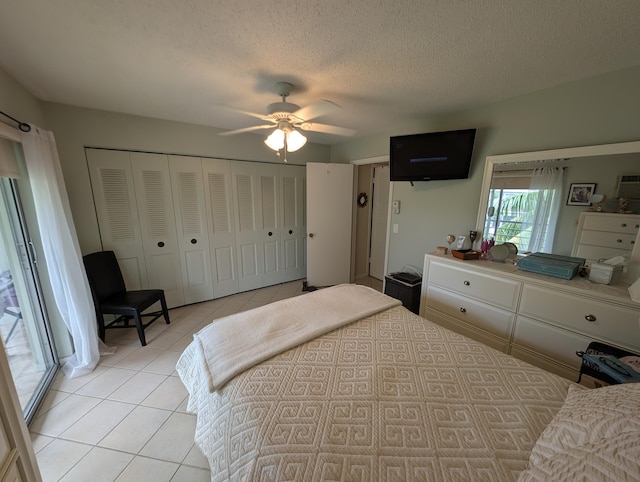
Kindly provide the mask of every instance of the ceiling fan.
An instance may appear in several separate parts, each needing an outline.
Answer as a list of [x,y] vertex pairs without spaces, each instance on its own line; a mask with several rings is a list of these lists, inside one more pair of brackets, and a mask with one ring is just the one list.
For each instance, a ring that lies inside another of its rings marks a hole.
[[265,129],[276,129],[266,138],[265,143],[279,154],[280,149],[284,150],[286,159],[286,152],[294,152],[303,146],[306,142],[306,137],[300,133],[300,130],[343,136],[353,136],[356,131],[351,129],[312,122],[312,120],[339,109],[339,105],[327,100],[321,100],[302,108],[295,104],[285,101],[293,90],[293,85],[287,82],[277,82],[277,88],[282,101],[267,105],[267,115],[244,111],[237,111],[257,118],[270,123],[222,132],[219,134],[225,136]]

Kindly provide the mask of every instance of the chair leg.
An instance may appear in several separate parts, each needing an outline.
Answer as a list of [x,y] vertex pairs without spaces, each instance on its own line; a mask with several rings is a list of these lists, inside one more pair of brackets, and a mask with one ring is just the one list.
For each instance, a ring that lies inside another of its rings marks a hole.
[[144,332],[144,328],[141,317],[139,313],[136,313],[134,316],[135,321],[138,334],[140,341],[142,346],[146,346],[146,340]]
[[101,313],[97,313],[98,334],[101,341],[104,342],[105,340],[105,333],[106,331],[105,326],[104,317]]
[[170,321],[165,296],[163,295],[160,300],[162,309],[162,311],[165,321],[166,324],[170,324]]

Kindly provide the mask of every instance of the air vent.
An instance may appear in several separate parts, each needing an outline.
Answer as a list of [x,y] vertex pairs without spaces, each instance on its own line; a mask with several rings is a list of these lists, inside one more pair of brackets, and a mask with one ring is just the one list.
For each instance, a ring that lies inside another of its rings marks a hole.
[[616,193],[616,198],[635,199],[640,199],[640,175],[624,175],[618,177],[618,183]]

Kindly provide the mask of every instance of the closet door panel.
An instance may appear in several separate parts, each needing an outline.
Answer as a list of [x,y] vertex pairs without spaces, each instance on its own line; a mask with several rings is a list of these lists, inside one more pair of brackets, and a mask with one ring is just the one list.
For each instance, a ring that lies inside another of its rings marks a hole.
[[113,250],[118,260],[127,288],[133,290],[148,287],[148,277],[136,200],[136,196],[129,152],[86,148],[86,153],[103,250]]
[[280,232],[279,228],[277,166],[259,163],[241,162],[234,162],[232,166],[234,205],[236,212],[236,237],[238,253],[239,290],[244,291],[278,283],[281,279],[279,268],[279,252]]
[[281,261],[282,281],[289,281],[303,278],[306,274],[306,258],[305,249],[306,241],[305,208],[306,193],[305,178],[306,168],[302,166],[283,165],[278,167],[280,172],[280,191],[282,222],[282,246]]
[[239,287],[236,266],[236,240],[234,220],[235,216],[232,193],[232,182],[230,161],[211,159],[203,159],[203,172],[205,183],[205,194],[209,234],[209,242],[211,257],[211,270],[213,281],[213,294],[215,298],[229,295],[237,292]]
[[282,238],[278,195],[279,189],[279,179],[277,166],[268,165],[260,166],[258,175],[260,176],[260,206],[262,210],[262,224],[264,263],[264,284],[269,285],[276,284],[282,281],[282,274],[280,270],[281,263],[280,256],[281,236]]
[[213,284],[211,276],[211,262],[202,166],[202,160],[198,158],[181,156],[169,156],[169,164],[174,202],[177,235],[184,288],[184,303],[188,304],[211,299],[213,298]]
[[179,248],[177,239],[169,168],[167,156],[160,154],[143,153],[131,152],[131,160],[141,229],[148,276],[148,288],[164,289],[168,307],[182,306],[184,302],[183,282],[180,265]]

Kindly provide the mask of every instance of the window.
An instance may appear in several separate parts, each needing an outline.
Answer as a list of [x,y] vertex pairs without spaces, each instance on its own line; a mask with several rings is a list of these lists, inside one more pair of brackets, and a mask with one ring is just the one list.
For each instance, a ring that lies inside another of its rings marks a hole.
[[521,171],[502,172],[495,176],[490,191],[487,217],[484,228],[484,238],[494,238],[496,243],[510,242],[515,244],[520,251],[533,251],[552,252],[554,234],[562,197],[562,168],[552,167]]

